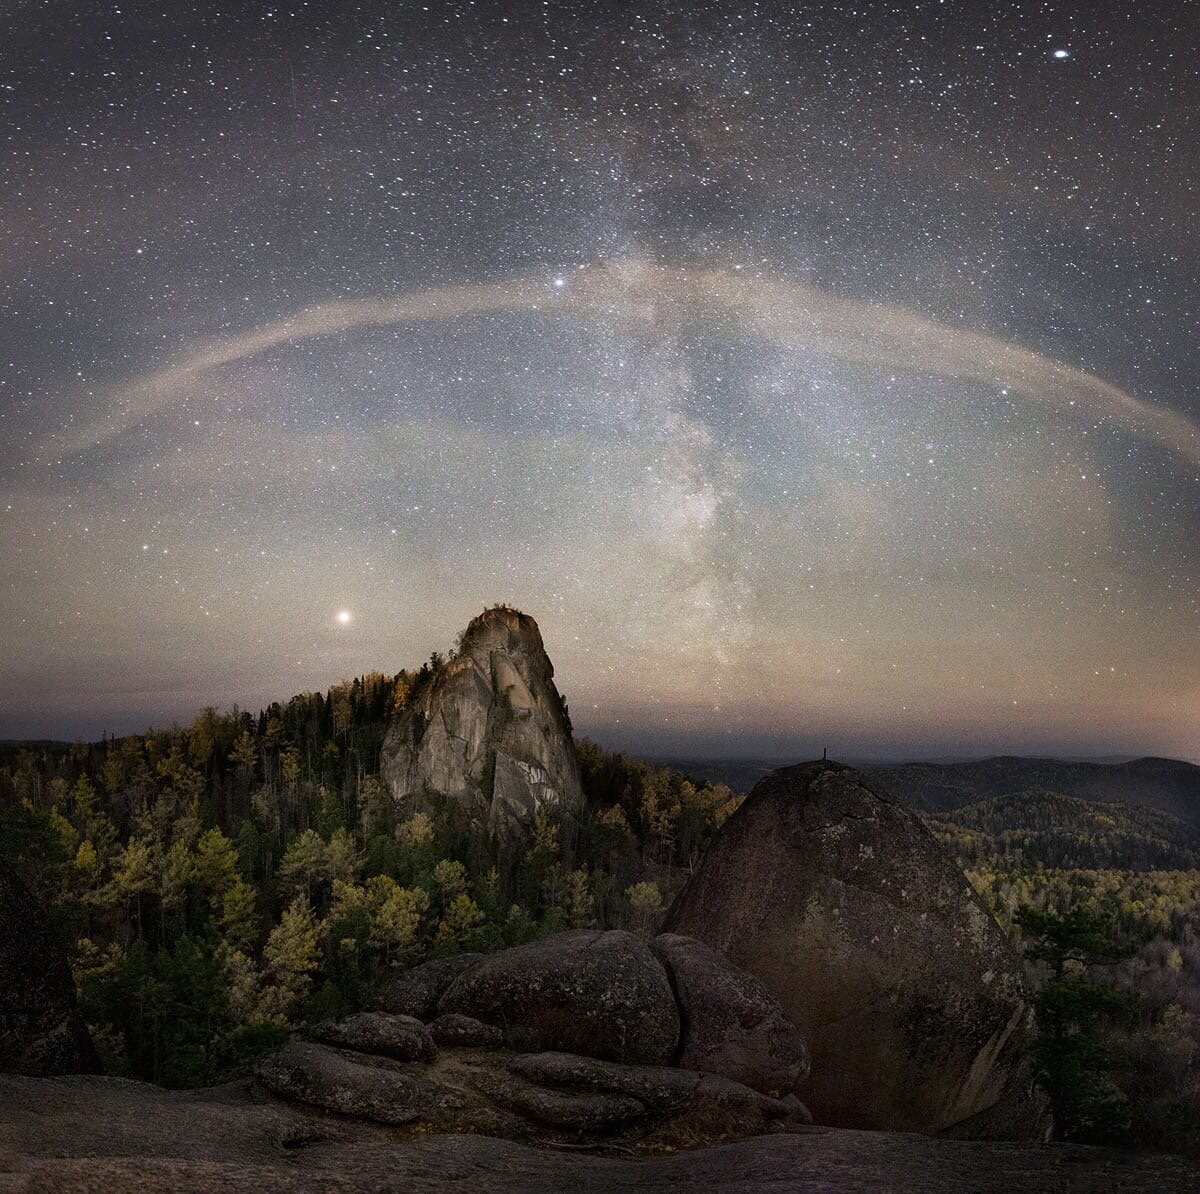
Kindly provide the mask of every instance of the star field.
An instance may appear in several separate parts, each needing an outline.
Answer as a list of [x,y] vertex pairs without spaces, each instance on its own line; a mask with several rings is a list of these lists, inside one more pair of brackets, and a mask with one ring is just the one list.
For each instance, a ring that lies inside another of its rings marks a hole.
[[705,754],[959,755],[1004,752],[1200,755],[1200,207],[1194,166],[1200,129],[1200,27],[1185,5],[966,4],[11,4],[0,7],[0,625],[0,736],[87,736],[187,718],[205,704],[257,706],[368,669],[395,671],[446,647],[483,604],[510,601],[538,618],[578,731],[635,750]]

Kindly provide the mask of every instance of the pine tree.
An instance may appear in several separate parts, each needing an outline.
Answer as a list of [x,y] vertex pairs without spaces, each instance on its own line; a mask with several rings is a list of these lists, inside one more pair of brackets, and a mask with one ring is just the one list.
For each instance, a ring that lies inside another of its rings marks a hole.
[[1025,956],[1045,965],[1050,973],[1035,998],[1038,1032],[1030,1052],[1040,1081],[1049,1096],[1057,1131],[1066,1139],[1112,1143],[1130,1126],[1127,1101],[1106,1075],[1117,1066],[1117,1056],[1104,1040],[1102,1029],[1106,1023],[1129,1023],[1137,1004],[1133,997],[1098,980],[1093,974],[1097,967],[1114,964],[1132,951],[1117,947],[1112,925],[1083,907],[1062,913],[1025,907],[1016,912],[1016,922],[1026,936]]
[[270,985],[263,991],[263,1006],[266,1018],[285,1024],[292,1023],[311,990],[313,974],[319,963],[320,954],[318,926],[307,896],[301,893],[295,897],[285,910],[278,925],[270,932],[263,955],[270,977]]

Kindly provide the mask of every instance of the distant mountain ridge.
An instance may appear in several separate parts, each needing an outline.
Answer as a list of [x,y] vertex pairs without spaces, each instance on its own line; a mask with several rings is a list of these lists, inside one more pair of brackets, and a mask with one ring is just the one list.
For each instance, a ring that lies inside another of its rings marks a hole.
[[[1182,760],[1148,757],[1112,762],[998,756],[974,761],[860,765],[861,769],[908,806],[923,814],[933,830],[964,866],[984,856],[1002,856],[1015,863],[1134,870],[1192,869],[1200,862],[1200,767]],[[675,760],[670,765],[688,774],[744,792],[780,764],[763,760]]]
[[1000,756],[972,762],[948,764],[909,763],[865,769],[901,800],[924,813],[945,813],[982,800],[1037,790],[1100,803],[1121,803],[1156,810],[1200,829],[1200,767],[1178,760],[1148,757],[1117,763],[1076,762],[1048,759]]

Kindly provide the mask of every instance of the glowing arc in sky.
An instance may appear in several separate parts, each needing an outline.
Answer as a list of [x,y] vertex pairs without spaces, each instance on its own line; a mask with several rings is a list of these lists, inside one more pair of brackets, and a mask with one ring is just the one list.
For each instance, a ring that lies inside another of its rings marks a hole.
[[1132,432],[1172,450],[1194,464],[1200,464],[1200,425],[1175,410],[1149,403],[1096,376],[994,336],[934,321],[907,307],[843,298],[807,285],[765,278],[733,269],[663,264],[644,258],[627,258],[583,267],[569,275],[523,274],[493,282],[432,288],[398,295],[323,303],[245,333],[204,342],[174,364],[142,375],[117,393],[114,408],[70,437],[65,450],[73,453],[103,444],[177,400],[188,382],[217,368],[259,355],[282,345],[367,327],[435,321],[503,312],[531,312],[611,318],[647,327],[673,328],[692,318],[733,317],[747,336],[782,347],[798,348],[863,366],[931,375],[1004,388],[1028,400],[1081,406],[1097,415],[1114,418]]

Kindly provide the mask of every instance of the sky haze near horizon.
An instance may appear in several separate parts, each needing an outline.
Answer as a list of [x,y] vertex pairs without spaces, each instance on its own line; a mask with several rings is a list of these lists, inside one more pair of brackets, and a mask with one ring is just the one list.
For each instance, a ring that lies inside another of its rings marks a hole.
[[1200,204],[1194,175],[1200,128],[1200,29],[1180,5],[916,4],[220,4],[143,5],[0,6],[0,555],[0,737],[91,737],[188,719],[205,705],[258,707],[363,671],[417,666],[487,604],[509,601],[537,618],[578,730],[612,747],[683,756],[963,757],[1003,753],[1200,756]]

